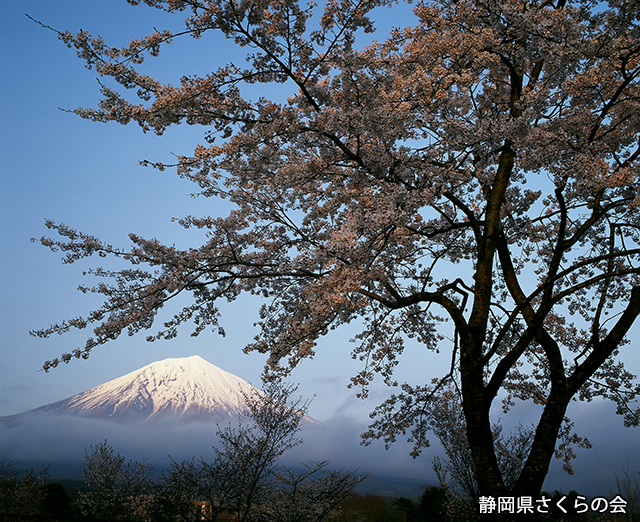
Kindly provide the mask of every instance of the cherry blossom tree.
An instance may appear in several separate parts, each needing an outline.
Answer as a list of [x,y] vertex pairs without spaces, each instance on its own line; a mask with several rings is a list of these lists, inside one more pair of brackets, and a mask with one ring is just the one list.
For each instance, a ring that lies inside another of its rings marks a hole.
[[[313,355],[323,334],[346,323],[362,325],[352,355],[362,360],[364,369],[351,380],[364,396],[375,374],[394,385],[394,369],[408,340],[433,351],[450,351],[451,371],[420,386],[406,385],[376,410],[369,437],[391,441],[408,431],[418,450],[426,444],[425,429],[442,392],[453,386],[459,392],[476,483],[481,494],[538,494],[560,437],[567,430],[566,410],[571,399],[607,398],[616,401],[627,425],[638,425],[639,415],[632,402],[640,390],[620,360],[640,308],[640,199],[638,193],[640,157],[640,6],[632,0],[440,0],[414,3],[415,23],[371,41],[376,8],[399,8],[387,0],[329,0],[321,7],[292,0],[131,0],[187,18],[182,33],[158,30],[119,49],[86,32],[58,34],[101,78],[102,99],[96,109],[77,108],[77,115],[95,121],[133,122],[158,134],[179,123],[204,126],[204,140],[190,156],[178,157],[176,173],[195,182],[203,197],[224,198],[234,206],[228,216],[185,216],[179,223],[206,233],[204,244],[186,250],[131,234],[131,248],[117,248],[60,223],[46,222],[60,237],[43,237],[38,242],[65,255],[67,264],[92,255],[114,256],[132,263],[124,270],[93,269],[101,283],[81,289],[104,295],[102,308],[34,333],[44,337],[74,328],[94,328],[86,345],[45,363],[45,370],[89,352],[121,334],[152,329],[149,340],[174,337],[183,322],[195,325],[194,336],[207,329],[220,330],[218,302],[249,293],[262,297],[258,335],[244,350],[264,353],[270,377],[286,375],[302,360]],[[216,31],[247,52],[246,64],[225,63],[205,76],[186,76],[166,85],[140,69],[140,65],[179,37],[199,38]],[[511,407],[515,400],[534,401],[541,411],[528,454],[516,480],[508,488],[501,473],[492,434],[491,406]],[[157,312],[178,294],[191,294],[191,301],[162,326],[153,327]],[[274,98],[251,96],[261,84],[276,86],[280,94]],[[169,165],[145,162],[162,170]]]

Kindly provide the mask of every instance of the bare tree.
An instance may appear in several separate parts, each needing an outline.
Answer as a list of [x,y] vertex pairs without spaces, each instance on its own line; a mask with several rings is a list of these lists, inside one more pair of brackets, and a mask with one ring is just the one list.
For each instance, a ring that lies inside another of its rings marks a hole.
[[219,427],[214,448],[215,457],[210,464],[201,458],[172,464],[171,468],[161,479],[160,494],[167,509],[187,522],[195,515],[214,522],[222,513],[229,512],[241,522],[263,521],[268,522],[320,522],[359,484],[367,478],[352,472],[328,470],[328,462],[301,464],[301,471],[282,465],[281,458],[288,450],[302,443],[298,435],[303,423],[315,422],[306,416],[309,402],[291,397],[298,387],[276,382],[266,383],[264,389],[245,396],[248,408],[246,421],[237,426]]
[[234,493],[230,506],[242,521],[250,519],[250,513],[254,505],[264,502],[270,491],[279,460],[286,451],[302,443],[298,436],[301,424],[307,412],[308,404],[300,399],[291,401],[291,396],[298,387],[267,382],[264,393],[257,392],[251,395],[244,395],[248,408],[247,416],[250,422],[236,427],[226,427],[217,432],[218,444],[215,448],[217,468],[226,470],[226,482]]
[[125,457],[115,453],[112,447],[105,441],[95,446],[91,445],[87,451],[85,447],[84,481],[89,488],[89,492],[79,492],[79,499],[80,508],[83,513],[90,516],[112,520],[147,520],[146,508],[152,499],[152,494],[150,476],[153,470],[146,460],[140,462],[131,460],[127,461]]
[[227,482],[229,470],[218,466],[216,461],[212,464],[194,457],[190,460],[179,462],[172,461],[170,469],[163,473],[157,488],[159,500],[159,504],[164,512],[185,522],[190,522],[196,519],[208,521],[215,521],[221,513],[227,512],[233,499],[232,484]]
[[349,471],[327,469],[328,461],[318,463],[304,464],[301,472],[289,467],[283,466],[276,470],[276,474],[274,478],[274,486],[271,490],[269,501],[261,510],[261,519],[265,521],[292,522],[321,522],[329,517],[354,488],[368,478]]

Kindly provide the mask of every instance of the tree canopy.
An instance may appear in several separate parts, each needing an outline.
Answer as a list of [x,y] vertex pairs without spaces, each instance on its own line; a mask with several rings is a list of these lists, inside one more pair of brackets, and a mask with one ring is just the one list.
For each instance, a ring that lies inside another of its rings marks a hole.
[[[378,409],[368,437],[392,441],[409,429],[418,453],[424,445],[442,394],[455,390],[462,410],[479,493],[496,495],[508,491],[496,457],[489,409],[501,400],[506,411],[516,399],[540,404],[542,413],[522,469],[508,487],[515,494],[538,494],[560,437],[567,433],[566,410],[571,398],[616,400],[627,425],[638,425],[640,415],[631,403],[640,389],[618,358],[640,310],[640,221],[638,183],[640,160],[640,6],[632,0],[438,0],[414,3],[415,25],[395,29],[368,45],[358,45],[362,34],[374,31],[373,9],[396,4],[382,0],[329,0],[321,6],[290,0],[131,0],[186,17],[184,32],[157,31],[118,49],[85,32],[58,34],[103,80],[98,108],[75,110],[83,119],[137,124],[158,134],[179,123],[204,126],[204,141],[175,165],[178,174],[195,182],[203,197],[224,198],[234,206],[227,216],[185,216],[180,224],[205,231],[207,240],[186,250],[131,234],[131,248],[117,248],[63,224],[46,222],[60,237],[39,239],[43,245],[65,253],[65,263],[93,255],[121,257],[133,266],[122,270],[93,269],[102,282],[82,289],[104,295],[103,307],[34,333],[43,337],[77,328],[94,328],[85,346],[45,363],[45,370],[78,357],[122,334],[152,329],[148,339],[173,338],[182,322],[195,324],[194,334],[220,327],[217,303],[249,292],[264,298],[256,341],[244,348],[267,355],[267,375],[287,375],[302,359],[312,356],[321,336],[347,322],[362,325],[352,355],[363,360],[363,370],[351,379],[363,394],[376,373],[392,384],[394,368],[407,340],[451,354],[451,372],[421,386],[406,385]],[[168,85],[140,70],[140,65],[180,36],[200,38],[212,30],[246,51],[246,64],[225,63],[205,76],[185,76]],[[191,302],[161,327],[153,329],[157,312],[176,295],[190,293]],[[281,97],[251,96],[260,85],[277,85]],[[162,170],[169,165],[145,162]]]

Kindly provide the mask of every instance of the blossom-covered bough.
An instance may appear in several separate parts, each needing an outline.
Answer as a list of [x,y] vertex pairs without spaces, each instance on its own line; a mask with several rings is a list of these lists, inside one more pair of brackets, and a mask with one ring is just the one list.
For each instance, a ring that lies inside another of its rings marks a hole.
[[[427,444],[426,431],[435,424],[441,394],[457,390],[480,494],[538,494],[561,434],[560,451],[572,440],[565,417],[570,399],[614,399],[627,425],[638,425],[638,410],[631,404],[640,390],[617,357],[624,354],[627,335],[640,312],[639,175],[640,158],[640,6],[633,0],[438,0],[415,3],[413,27],[398,28],[368,46],[357,45],[361,34],[372,31],[371,10],[390,4],[389,17],[397,7],[385,0],[329,0],[321,8],[288,0],[130,0],[187,17],[184,35],[197,38],[216,30],[248,52],[244,66],[225,62],[208,75],[182,77],[177,84],[164,84],[136,68],[179,35],[161,30],[118,49],[84,32],[59,34],[105,80],[98,109],[77,109],[79,116],[97,121],[136,122],[146,131],[161,132],[178,123],[204,126],[206,141],[177,163],[177,173],[199,185],[202,196],[226,198],[235,208],[225,217],[185,217],[180,223],[206,231],[205,244],[185,250],[133,235],[130,250],[116,248],[61,224],[47,222],[62,238],[40,238],[41,244],[66,253],[66,263],[96,254],[124,258],[134,266],[121,271],[93,270],[104,282],[88,290],[105,295],[102,308],[36,333],[43,336],[91,326],[94,333],[85,346],[46,363],[45,370],[89,352],[122,333],[151,329],[158,310],[178,294],[191,293],[190,303],[148,338],[173,338],[181,322],[195,323],[195,333],[219,327],[218,299],[232,300],[247,291],[264,298],[256,340],[244,349],[268,354],[267,373],[274,377],[288,373],[301,360],[314,354],[319,337],[345,323],[362,324],[353,355],[362,359],[364,368],[352,381],[363,393],[376,373],[393,384],[393,371],[407,339],[431,350],[451,350],[451,373],[421,386],[406,385],[377,409],[367,438],[391,441],[408,430],[418,452]],[[517,479],[505,486],[494,448],[489,409],[498,401],[507,411],[516,399],[540,404],[541,414],[529,452]],[[280,98],[248,98],[246,85],[276,84]]]

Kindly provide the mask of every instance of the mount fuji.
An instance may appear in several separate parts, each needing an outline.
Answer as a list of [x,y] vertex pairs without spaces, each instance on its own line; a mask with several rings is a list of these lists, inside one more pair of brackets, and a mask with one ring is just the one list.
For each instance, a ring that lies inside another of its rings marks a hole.
[[257,390],[244,380],[215,366],[198,356],[182,358],[170,358],[150,364],[140,369],[68,398],[16,415],[0,417],[0,421],[6,425],[18,423],[26,417],[38,414],[68,415],[109,420],[121,424],[130,424],[163,419],[181,423],[198,422],[222,422],[234,419],[246,412],[245,396],[253,393]]
[[[245,415],[248,409],[245,397],[261,392],[242,379],[196,356],[161,360],[78,394],[19,414],[0,417],[0,458],[21,462],[21,467],[37,469],[46,466],[50,475],[58,480],[82,478],[88,448],[104,441],[118,454],[128,459],[147,461],[160,473],[174,462],[200,457],[207,461],[215,457],[214,448],[220,445],[219,429],[237,429],[239,421],[245,426],[252,423]],[[372,465],[404,470],[408,466],[415,465],[413,459],[399,458],[398,452],[378,452],[373,459],[368,449],[360,446],[358,433],[363,427],[351,419],[343,416],[321,423],[305,414],[300,427],[300,438],[306,442],[288,452],[283,464],[292,468],[299,466],[301,462],[330,460],[343,466],[356,468],[366,463],[368,473]],[[406,496],[418,496],[420,481],[411,492],[402,492]]]

